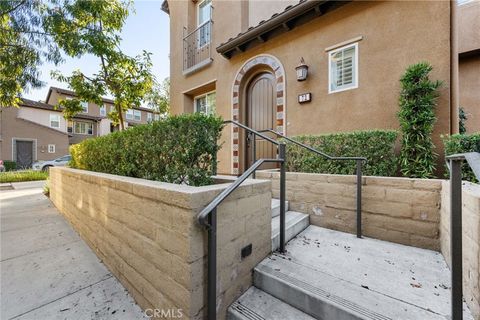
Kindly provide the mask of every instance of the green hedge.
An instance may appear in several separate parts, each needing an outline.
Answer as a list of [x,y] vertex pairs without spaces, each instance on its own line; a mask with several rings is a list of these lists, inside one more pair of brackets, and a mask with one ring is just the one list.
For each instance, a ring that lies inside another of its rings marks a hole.
[[4,161],[3,162],[5,169],[5,171],[12,171],[17,169],[17,165],[15,161],[6,160]]
[[[323,135],[309,135],[293,137],[296,140],[332,156],[359,156],[366,157],[368,161],[363,170],[365,175],[389,176],[394,176],[397,171],[397,162],[394,151],[398,133],[390,130],[373,130],[371,131],[363,131]],[[339,174],[354,174],[356,166],[355,161],[335,161],[327,160],[305,149],[291,143],[287,143],[287,167],[288,171]]]
[[212,175],[216,168],[216,154],[220,147],[217,143],[223,127],[223,120],[217,117],[205,116],[197,113],[169,117],[163,120],[144,125],[140,125],[129,129],[93,139],[88,139],[71,147],[72,160],[70,164],[74,168],[167,182],[197,186],[212,184]]
[[[480,132],[470,134],[457,134],[449,136],[442,136],[445,147],[445,154],[450,155],[459,153],[474,152],[480,152]],[[462,173],[463,179],[469,181],[474,182],[478,182],[474,175],[474,174],[470,167],[465,163],[464,163],[462,167]],[[448,173],[448,167],[447,170]]]

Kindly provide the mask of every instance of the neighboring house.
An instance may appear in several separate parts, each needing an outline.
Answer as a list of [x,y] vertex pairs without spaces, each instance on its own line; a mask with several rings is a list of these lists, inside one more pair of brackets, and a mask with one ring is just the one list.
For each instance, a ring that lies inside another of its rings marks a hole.
[[463,107],[467,114],[468,119],[466,123],[467,133],[480,132],[480,1],[465,0],[461,0],[457,9],[458,35],[459,71],[459,105]]
[[17,164],[17,168],[27,168],[31,167],[32,163],[39,160],[51,160],[59,157],[68,154],[69,142],[69,136],[65,130],[63,131],[53,128],[49,125],[49,121],[56,121],[55,125],[64,126],[65,122],[60,111],[55,110],[52,106],[46,104],[24,99],[19,108],[4,108],[0,109],[0,159],[15,161]]
[[[71,135],[70,140],[70,144],[74,144],[93,136],[101,136],[109,133],[118,130],[118,126],[114,126],[111,120],[107,118],[108,113],[114,110],[114,101],[110,99],[103,99],[104,104],[100,107],[93,103],[83,102],[84,112],[79,113],[70,121],[66,122],[66,130]],[[144,124],[159,118],[159,115],[150,109],[145,108],[135,107],[123,113],[124,124],[126,128],[140,124]],[[50,105],[57,105],[63,99],[70,99],[75,97],[74,91],[54,87],[50,87],[46,100],[46,103]]]
[[[61,111],[55,107],[61,99],[68,99],[74,97],[74,93],[68,90],[51,87],[47,96],[46,103],[32,101],[24,98],[19,108],[4,108],[0,110],[0,159],[16,161],[19,168],[30,167],[33,162],[40,160],[51,160],[67,154],[69,146],[88,138],[105,135],[119,129],[107,118],[108,112],[112,111],[113,101],[104,98],[104,105],[101,109],[95,104],[84,102],[84,112],[78,114],[70,121],[65,120]],[[159,114],[145,108],[132,108],[123,114],[125,121],[125,127],[129,127],[159,119]]]
[[[452,106],[450,70],[457,63],[451,54],[451,40],[456,38],[450,23],[455,10],[449,1],[342,2],[332,1],[221,1],[209,0],[169,1],[165,0],[161,8],[170,15],[170,61],[171,101],[170,107],[173,114],[195,112],[216,113],[226,119],[236,120],[256,129],[273,129],[286,135],[315,134],[371,129],[399,129],[397,116],[400,87],[399,79],[409,65],[426,60],[433,66],[432,78],[444,81],[437,107],[437,120],[433,138],[439,154],[444,153],[440,135],[458,132],[458,108]],[[252,145],[240,129],[230,126],[224,132],[223,139],[225,143],[218,155],[220,173],[240,174],[251,162]],[[297,81],[296,68],[303,58],[309,67],[306,81]],[[272,154],[273,149],[266,145],[257,150],[257,156]],[[478,30],[470,34],[478,37]]]

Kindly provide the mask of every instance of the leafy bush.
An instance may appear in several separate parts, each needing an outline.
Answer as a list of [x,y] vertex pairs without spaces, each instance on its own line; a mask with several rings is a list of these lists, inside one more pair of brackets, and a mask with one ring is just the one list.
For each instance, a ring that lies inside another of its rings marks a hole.
[[3,162],[5,169],[5,171],[12,171],[17,169],[17,165],[15,161],[5,160]]
[[[459,153],[474,152],[480,152],[480,132],[479,132],[468,135],[466,134],[459,134],[443,136],[442,137],[445,147],[445,156]],[[462,179],[473,182],[478,182],[473,172],[468,164],[464,163],[462,167]],[[448,173],[448,166],[447,171]]]
[[0,173],[0,183],[20,182],[31,181],[44,180],[48,178],[48,172],[36,171],[30,170],[27,170],[23,171],[14,171],[4,172]]
[[[371,131],[365,131],[320,135],[309,135],[293,137],[296,140],[332,156],[357,156],[366,157],[368,161],[364,167],[363,171],[365,175],[390,176],[395,175],[397,169],[396,164],[397,163],[394,151],[395,144],[397,137],[397,132],[388,130],[373,130]],[[342,174],[354,174],[356,169],[356,161],[348,161],[328,160],[306,149],[287,142],[287,167],[288,171],[319,173]]]
[[431,137],[436,119],[435,111],[436,103],[439,94],[438,89],[442,83],[438,81],[432,81],[428,78],[432,68],[430,64],[423,62],[408,67],[405,73],[400,80],[402,88],[399,102],[400,106],[400,110],[398,114],[402,136],[402,144],[399,159],[399,163],[401,172],[405,177],[420,178],[430,178],[434,176],[435,166],[437,155],[434,151],[435,147]]
[[198,114],[185,114],[178,116],[173,116],[145,125],[141,125],[104,136],[86,140],[70,148],[72,159],[70,165],[74,168],[153,180],[197,186],[213,183],[211,177],[216,170],[216,154],[220,147],[217,143],[223,127],[223,122],[220,118]]

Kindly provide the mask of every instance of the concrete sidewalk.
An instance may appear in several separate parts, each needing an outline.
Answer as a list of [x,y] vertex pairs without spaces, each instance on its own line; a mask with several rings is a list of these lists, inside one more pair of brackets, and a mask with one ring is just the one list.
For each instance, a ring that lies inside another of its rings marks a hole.
[[0,257],[1,281],[1,319],[126,319],[131,320],[147,319],[128,293],[77,234],[42,193],[43,181],[12,184],[13,190],[0,191],[1,251]]

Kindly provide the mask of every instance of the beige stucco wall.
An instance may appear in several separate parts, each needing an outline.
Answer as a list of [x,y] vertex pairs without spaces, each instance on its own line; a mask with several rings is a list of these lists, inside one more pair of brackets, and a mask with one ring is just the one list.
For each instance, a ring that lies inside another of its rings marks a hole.
[[[438,120],[435,127],[434,138],[439,155],[443,153],[440,134],[450,133],[449,81],[450,59],[450,5],[448,1],[360,2],[349,3],[338,9],[228,60],[215,53],[211,65],[204,69],[188,76],[182,75],[182,41],[183,27],[188,25],[188,11],[192,1],[170,1],[171,37],[171,109],[174,114],[192,111],[192,96],[187,93],[196,87],[195,93],[199,93],[203,84],[213,83],[217,89],[216,102],[217,113],[225,119],[231,119],[232,87],[237,71],[251,57],[262,54],[274,55],[282,64],[286,73],[286,131],[287,135],[314,134],[375,128],[384,129],[398,129],[397,117],[399,90],[399,79],[407,66],[420,61],[428,61],[435,67],[431,78],[444,81],[437,111]],[[328,95],[328,55],[325,48],[359,36],[364,37],[359,43],[359,88]],[[214,1],[214,28],[212,38],[214,48],[241,30],[241,19],[237,16],[241,9],[241,1]],[[221,142],[225,142],[219,156],[219,173],[231,173],[231,128],[226,128]],[[307,81],[297,83],[294,70],[303,56],[310,68]],[[297,103],[297,94],[311,92],[314,98],[311,103],[301,105]]]
[[[0,160],[10,160],[17,161],[11,157],[13,152],[12,147],[14,137],[15,138],[35,141],[36,145],[36,151],[33,155],[33,160],[51,160],[68,154],[68,135],[57,130],[20,119],[17,116],[21,109],[12,108],[1,108],[0,113]],[[55,144],[55,153],[48,153],[48,144]]]
[[250,0],[248,2],[248,19],[249,27],[258,25],[262,20],[267,20],[272,17],[273,14],[281,12],[288,6],[294,5],[299,3],[299,0],[284,0],[280,1]]
[[50,127],[50,115],[52,114],[60,116],[60,128],[52,128],[52,129],[67,133],[67,123],[63,116],[62,112],[57,111],[53,111],[41,109],[32,108],[28,107],[20,107],[18,110],[18,117],[35,122],[47,127]]
[[456,11],[457,15],[458,27],[458,47],[459,53],[467,52],[473,50],[480,49],[480,1],[477,0],[466,3],[462,5],[458,5]]
[[[460,106],[463,107],[467,114],[468,119],[466,123],[467,133],[480,132],[480,54],[479,55],[460,59],[459,64],[459,78]],[[480,39],[480,31],[478,36]],[[478,2],[479,6],[480,2]]]
[[[440,194],[443,180],[414,179],[386,177],[363,177],[362,196],[362,231],[365,236],[412,246],[436,250],[440,249],[439,236],[440,204]],[[350,233],[356,233],[356,176],[300,173],[287,173],[286,187],[290,210],[306,213],[310,215],[310,224]],[[279,198],[279,174],[270,172],[258,172],[257,177],[261,179],[267,178],[272,180],[272,193],[274,198]]]
[[[468,182],[464,182],[462,196],[462,232],[463,236],[462,240],[464,291],[464,298],[469,307],[474,319],[480,319],[480,185]],[[450,266],[451,261],[450,250],[450,182],[444,180],[442,190],[442,205],[440,227],[441,251]]]
[[[132,295],[138,304],[144,309],[182,309],[183,319],[204,319],[206,300],[206,231],[196,222],[196,215],[218,194],[229,184],[223,184],[201,187],[192,187],[66,168],[56,168],[50,170],[50,197],[54,204]],[[269,181],[248,180],[218,207],[217,215],[218,219],[217,245],[218,295],[217,300],[219,319],[225,319],[226,308],[252,284],[252,268],[271,252],[271,211],[270,207],[271,191]],[[241,249],[249,244],[253,246],[252,255],[241,259]]]

